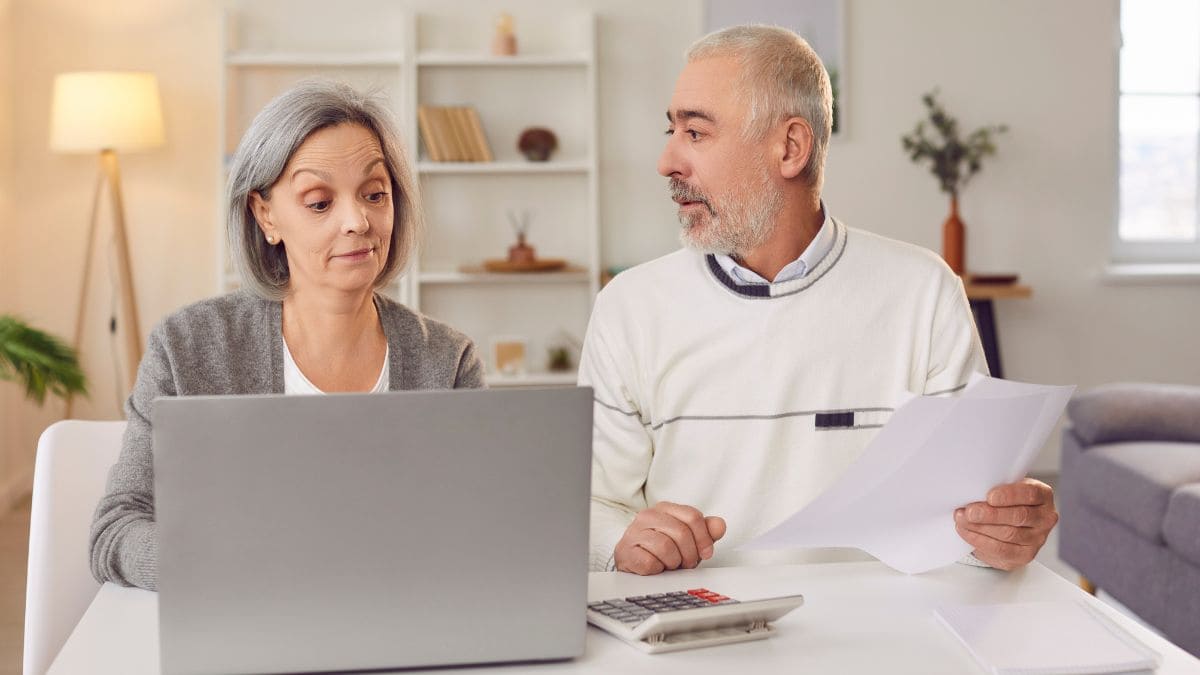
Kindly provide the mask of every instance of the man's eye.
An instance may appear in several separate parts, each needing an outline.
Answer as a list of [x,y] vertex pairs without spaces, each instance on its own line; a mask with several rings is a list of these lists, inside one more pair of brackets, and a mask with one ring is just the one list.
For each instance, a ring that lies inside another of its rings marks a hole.
[[329,200],[320,200],[322,201],[313,202],[305,205],[306,207],[315,212],[321,213],[327,210],[329,206],[330,202]]
[[673,134],[674,130],[673,128],[669,128],[665,131],[665,135],[670,136]]
[[698,140],[700,133],[694,130],[688,130],[684,133],[686,133],[690,136],[692,140]]

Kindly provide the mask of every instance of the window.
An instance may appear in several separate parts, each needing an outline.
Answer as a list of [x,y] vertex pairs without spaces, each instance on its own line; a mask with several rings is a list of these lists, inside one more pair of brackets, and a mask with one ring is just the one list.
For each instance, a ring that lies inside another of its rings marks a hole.
[[1127,262],[1200,261],[1200,80],[1200,0],[1124,0],[1120,12],[1121,35],[1119,117],[1119,213],[1114,245],[1115,258]]

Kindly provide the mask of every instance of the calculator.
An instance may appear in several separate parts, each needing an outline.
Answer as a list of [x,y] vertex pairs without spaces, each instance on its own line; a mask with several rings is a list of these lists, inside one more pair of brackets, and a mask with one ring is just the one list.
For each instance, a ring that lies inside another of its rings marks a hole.
[[796,595],[742,602],[704,588],[590,602],[587,611],[588,622],[608,632],[647,653],[660,653],[768,638],[776,630],[770,623],[803,604],[803,596]]

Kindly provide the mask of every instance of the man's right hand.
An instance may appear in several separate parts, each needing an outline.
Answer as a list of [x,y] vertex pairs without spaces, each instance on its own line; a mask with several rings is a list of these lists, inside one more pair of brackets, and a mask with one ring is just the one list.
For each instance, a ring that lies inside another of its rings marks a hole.
[[642,575],[651,575],[679,568],[695,568],[702,561],[713,557],[714,542],[722,538],[727,530],[724,518],[714,516],[706,517],[694,507],[666,502],[659,502],[650,508],[640,511],[615,547],[614,560],[617,570]]

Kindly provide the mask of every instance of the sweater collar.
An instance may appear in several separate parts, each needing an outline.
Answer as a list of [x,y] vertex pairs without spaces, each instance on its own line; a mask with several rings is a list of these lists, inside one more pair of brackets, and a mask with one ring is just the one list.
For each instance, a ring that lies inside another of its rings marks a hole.
[[711,275],[726,289],[738,296],[750,299],[771,299],[788,296],[805,290],[818,282],[840,259],[845,249],[847,241],[847,228],[838,220],[828,216],[823,228],[832,226],[832,243],[804,276],[775,283],[767,283],[745,284],[729,274],[713,254],[705,255],[705,261]]
[[773,280],[768,280],[737,262],[731,255],[715,254],[715,258],[727,274],[742,285],[754,284],[781,283],[805,276],[812,271],[833,246],[835,239],[827,209],[822,200],[820,207],[822,221],[815,236],[798,258],[789,263],[779,271]]

